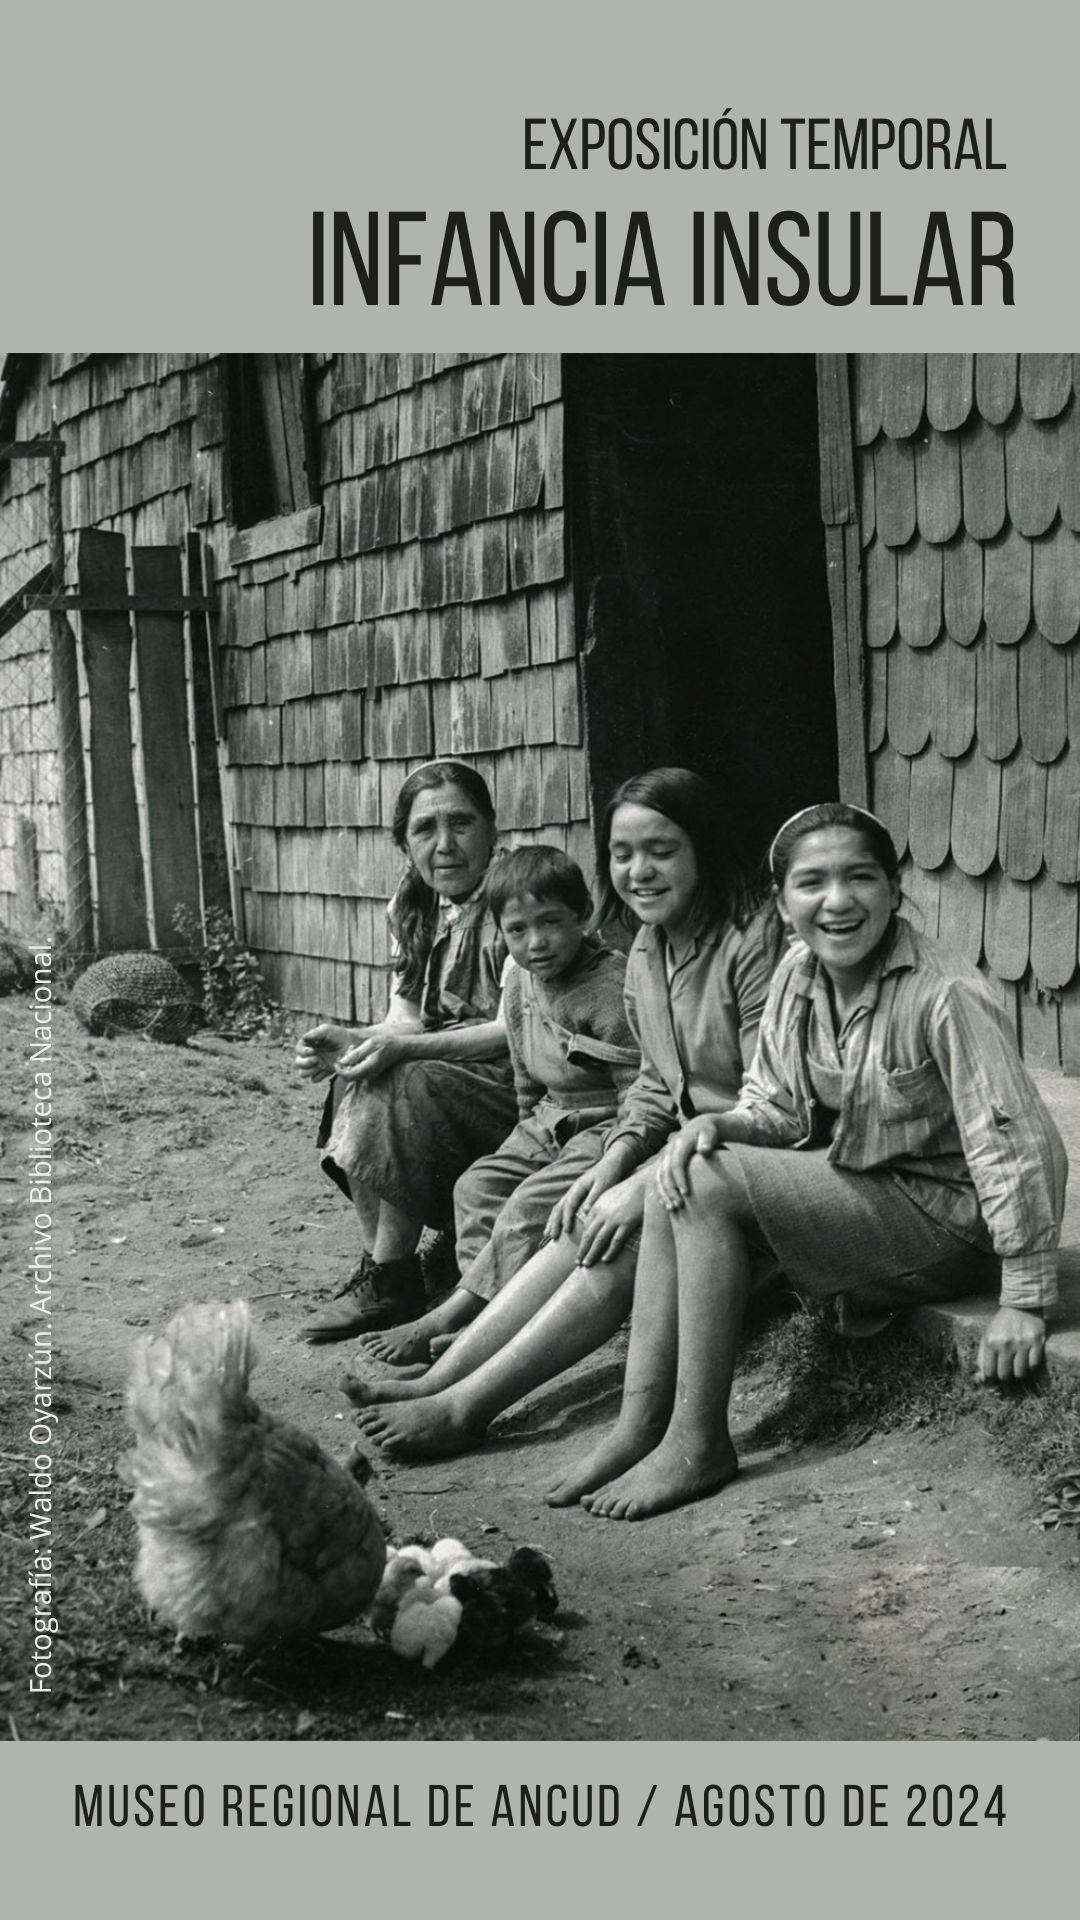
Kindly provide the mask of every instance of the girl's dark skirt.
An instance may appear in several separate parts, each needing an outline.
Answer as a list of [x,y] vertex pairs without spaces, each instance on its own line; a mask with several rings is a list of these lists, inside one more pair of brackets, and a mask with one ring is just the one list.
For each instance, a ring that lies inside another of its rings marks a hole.
[[988,1240],[978,1246],[952,1232],[922,1210],[893,1175],[884,1171],[852,1172],[829,1163],[825,1149],[780,1149],[734,1144],[723,1150],[738,1160],[761,1237],[798,1293],[810,1296],[842,1296],[857,1316],[953,1298],[996,1287],[1000,1270]]
[[453,1185],[476,1158],[492,1153],[510,1132],[518,1116],[510,1063],[430,1061],[404,1061],[376,1080],[352,1086],[335,1080],[325,1107],[318,1137],[323,1169],[347,1195],[352,1180],[401,1211],[422,1219],[427,1226],[445,1229],[454,1223]]

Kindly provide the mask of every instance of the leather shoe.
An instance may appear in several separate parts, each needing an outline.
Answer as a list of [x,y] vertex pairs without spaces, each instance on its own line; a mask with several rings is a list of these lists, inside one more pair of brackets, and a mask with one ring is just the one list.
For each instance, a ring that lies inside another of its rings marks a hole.
[[324,1344],[392,1328],[421,1315],[427,1305],[419,1258],[414,1255],[401,1260],[378,1264],[366,1254],[326,1308],[302,1329],[302,1337],[310,1344]]

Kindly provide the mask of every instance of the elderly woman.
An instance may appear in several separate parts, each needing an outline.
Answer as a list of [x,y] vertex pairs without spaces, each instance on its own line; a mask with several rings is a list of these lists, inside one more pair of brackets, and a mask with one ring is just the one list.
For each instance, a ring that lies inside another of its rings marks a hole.
[[313,1081],[334,1075],[319,1135],[323,1169],[350,1197],[358,1215],[366,1252],[341,1289],[304,1331],[309,1342],[324,1343],[390,1327],[417,1316],[426,1304],[417,1247],[423,1227],[451,1225],[454,1182],[477,1157],[492,1152],[513,1127],[517,1112],[505,1032],[498,1018],[500,978],[505,952],[485,897],[484,879],[495,841],[494,809],[486,784],[476,770],[457,760],[438,760],[415,770],[402,785],[393,820],[393,836],[409,865],[388,910],[395,945],[394,984],[385,1020],[361,1030],[322,1023],[302,1036],[297,1053],[298,1070]]

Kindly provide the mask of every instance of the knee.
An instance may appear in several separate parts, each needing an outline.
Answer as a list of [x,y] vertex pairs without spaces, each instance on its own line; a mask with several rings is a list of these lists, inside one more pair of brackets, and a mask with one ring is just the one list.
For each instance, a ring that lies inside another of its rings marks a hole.
[[690,1191],[682,1207],[669,1216],[673,1229],[707,1223],[717,1226],[743,1227],[747,1222],[748,1198],[737,1163],[722,1153],[711,1157],[700,1156],[691,1163],[689,1183]]
[[577,1268],[578,1280],[583,1293],[592,1304],[606,1307],[615,1312],[620,1320],[629,1311],[633,1300],[635,1263],[633,1258],[624,1255],[616,1260],[605,1262],[598,1261],[588,1266]]

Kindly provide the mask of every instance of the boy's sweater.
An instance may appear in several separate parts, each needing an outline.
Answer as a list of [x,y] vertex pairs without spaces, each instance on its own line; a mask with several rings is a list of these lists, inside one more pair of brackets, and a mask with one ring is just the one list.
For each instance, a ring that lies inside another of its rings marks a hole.
[[626,956],[587,939],[574,963],[564,974],[546,983],[511,962],[504,977],[503,1007],[520,1113],[525,1118],[542,1100],[566,1111],[588,1110],[597,1120],[614,1114],[624,1092],[635,1081],[641,1057],[625,1013],[623,991]]

